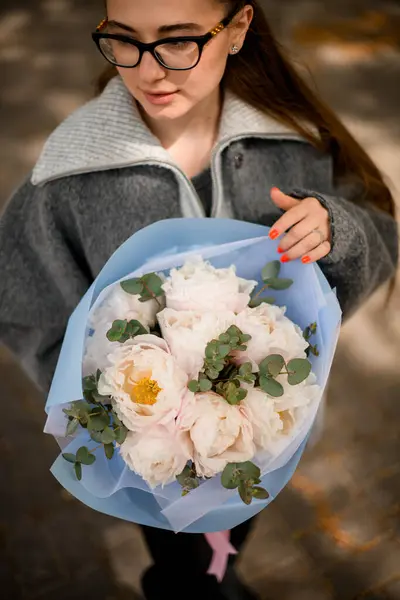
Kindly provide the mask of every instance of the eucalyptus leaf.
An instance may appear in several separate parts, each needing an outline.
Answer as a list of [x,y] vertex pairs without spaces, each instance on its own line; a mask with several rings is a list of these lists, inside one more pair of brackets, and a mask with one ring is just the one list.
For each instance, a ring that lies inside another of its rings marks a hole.
[[262,268],[261,276],[264,281],[269,280],[272,278],[277,278],[279,275],[281,267],[281,262],[277,260],[267,263],[263,269]]
[[253,300],[251,300],[249,304],[250,308],[255,308],[259,306],[264,303],[268,304],[273,305],[275,304],[276,300],[274,297],[268,296],[263,296],[265,297],[260,297]]
[[287,368],[289,372],[288,379],[288,383],[293,386],[301,383],[307,379],[310,374],[312,366],[310,362],[306,359],[293,359],[287,364]]
[[203,392],[207,392],[211,390],[213,385],[211,381],[207,379],[201,379],[199,385],[200,391]]
[[160,296],[164,294],[162,287],[163,283],[162,279],[154,273],[149,274],[145,275],[141,278],[141,281],[147,292],[149,289],[156,297]]
[[260,363],[259,367],[260,373],[266,375],[270,375],[275,378],[280,374],[282,370],[285,365],[285,360],[280,354],[274,354],[267,357]]
[[126,280],[121,282],[120,284],[123,290],[126,292],[131,295],[138,295],[142,293],[143,289],[143,283],[137,278],[133,278],[135,279]]
[[193,392],[191,393],[196,393],[200,391],[200,386],[198,381],[194,380],[193,380],[189,382],[188,387],[189,391]]
[[103,413],[95,416],[91,416],[88,423],[88,429],[90,430],[99,431],[103,431],[109,424],[110,419],[108,415]]
[[229,334],[225,333],[224,333],[219,336],[219,341],[220,341],[225,344],[229,344],[230,340],[230,338]]
[[75,454],[69,453],[66,453],[62,454],[62,456],[66,461],[70,463],[75,464],[76,460],[76,458]]
[[291,287],[294,283],[292,279],[288,279],[280,278],[282,279],[275,278],[271,278],[266,282],[271,289],[276,290],[285,290]]
[[252,495],[254,498],[262,500],[267,499],[269,498],[269,494],[268,491],[261,487],[254,486],[251,491]]
[[96,391],[97,389],[97,383],[93,376],[87,376],[89,377],[84,377],[82,381],[82,386],[84,391]]
[[76,462],[74,466],[75,473],[78,480],[81,481],[82,477],[82,467],[81,463],[77,462]]
[[239,369],[239,374],[240,376],[244,376],[248,375],[252,373],[252,363],[248,362],[243,364],[242,364]]
[[243,463],[236,463],[237,468],[240,472],[240,479],[249,479],[256,480],[260,478],[261,472],[259,467],[249,460]]
[[118,444],[123,444],[125,441],[127,436],[128,430],[123,424],[119,424],[114,430],[115,440]]
[[106,427],[102,433],[101,440],[102,444],[110,444],[115,441],[116,438],[114,430],[109,427]]
[[252,488],[247,485],[244,481],[240,481],[239,486],[239,494],[242,500],[246,505],[250,505],[252,502],[253,497],[252,494]]
[[231,349],[230,345],[226,344],[221,344],[218,349],[218,354],[220,358],[224,358],[228,356],[231,351]]
[[281,397],[284,393],[284,389],[282,385],[273,378],[262,375],[260,378],[260,386],[263,391],[269,395],[273,397]]
[[67,436],[71,436],[76,432],[79,425],[79,421],[77,418],[73,418],[75,419],[70,420],[67,426],[66,432]]
[[110,444],[105,444],[104,447],[105,454],[108,460],[110,460],[113,458],[115,450],[114,446],[111,442]]
[[227,489],[236,489],[240,482],[238,469],[236,463],[228,463],[224,469],[221,475],[221,485]]
[[186,465],[182,472],[182,473],[176,476],[177,481],[183,486],[184,486],[187,479],[191,478],[193,472],[190,466]]
[[79,448],[76,455],[76,461],[84,465],[91,465],[95,462],[96,458],[94,455],[89,452],[88,448],[84,446],[84,447]]

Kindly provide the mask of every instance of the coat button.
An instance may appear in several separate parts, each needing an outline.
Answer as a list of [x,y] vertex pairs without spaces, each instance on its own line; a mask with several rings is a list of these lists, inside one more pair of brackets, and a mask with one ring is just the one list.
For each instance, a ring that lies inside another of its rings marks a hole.
[[244,158],[242,153],[239,153],[234,156],[234,161],[235,167],[236,169],[240,169],[242,167]]

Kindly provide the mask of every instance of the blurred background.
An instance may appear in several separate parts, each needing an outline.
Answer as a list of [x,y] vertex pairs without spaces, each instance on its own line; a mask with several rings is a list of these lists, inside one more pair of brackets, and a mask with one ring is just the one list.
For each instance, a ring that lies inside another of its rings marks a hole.
[[[397,289],[390,308],[383,307],[384,293],[379,293],[344,327],[330,382],[323,438],[306,453],[290,485],[261,516],[240,565],[243,576],[266,600],[400,600],[400,364],[400,293]],[[90,511],[63,491],[48,471],[58,452],[55,442],[42,433],[44,399],[32,386],[5,350],[0,348],[0,396],[8,408],[0,423],[0,446],[1,464],[0,587],[3,599],[139,599],[139,577],[149,560],[136,527]],[[400,4],[399,0],[266,0],[262,2],[277,34],[327,101],[334,107],[385,173],[398,201],[400,197]],[[103,15],[100,0],[1,0],[0,18],[0,205],[31,169],[47,136],[65,117],[93,95],[93,81],[103,65],[89,35]]]

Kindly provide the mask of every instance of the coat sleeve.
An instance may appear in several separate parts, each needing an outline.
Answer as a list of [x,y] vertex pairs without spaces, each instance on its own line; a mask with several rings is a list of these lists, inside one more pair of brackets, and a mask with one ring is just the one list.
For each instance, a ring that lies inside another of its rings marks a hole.
[[73,219],[57,197],[53,197],[51,187],[35,188],[28,180],[13,196],[0,220],[0,265],[1,281],[0,304],[0,342],[10,349],[37,385],[44,391],[48,391],[57,361],[69,316],[91,283],[88,270],[84,268],[84,260],[80,255]]
[[330,253],[318,263],[329,282],[332,288],[336,288],[338,298],[345,317],[351,315],[376,289],[395,275],[398,262],[398,228],[394,219],[387,213],[377,208],[365,199],[361,200],[362,192],[359,185],[337,187],[332,193],[326,194],[314,190],[294,189],[292,195],[300,200],[309,197],[316,197],[328,211],[330,217],[332,234],[332,248]]

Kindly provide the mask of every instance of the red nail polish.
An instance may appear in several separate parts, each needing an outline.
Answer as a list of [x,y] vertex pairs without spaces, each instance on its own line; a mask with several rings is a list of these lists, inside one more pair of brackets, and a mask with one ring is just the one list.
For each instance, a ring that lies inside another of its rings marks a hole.
[[302,259],[302,263],[305,264],[309,263],[311,262],[311,258],[308,256],[304,256]]
[[286,263],[290,261],[290,258],[286,255],[284,254],[281,258],[281,262],[284,263]]
[[269,235],[270,239],[275,240],[279,235],[279,234],[278,230],[274,229],[270,231]]
[[271,192],[274,191],[280,191],[278,187],[274,186],[271,188]]
[[278,247],[277,250],[277,252],[281,254],[285,252],[285,250],[284,250],[280,247]]

